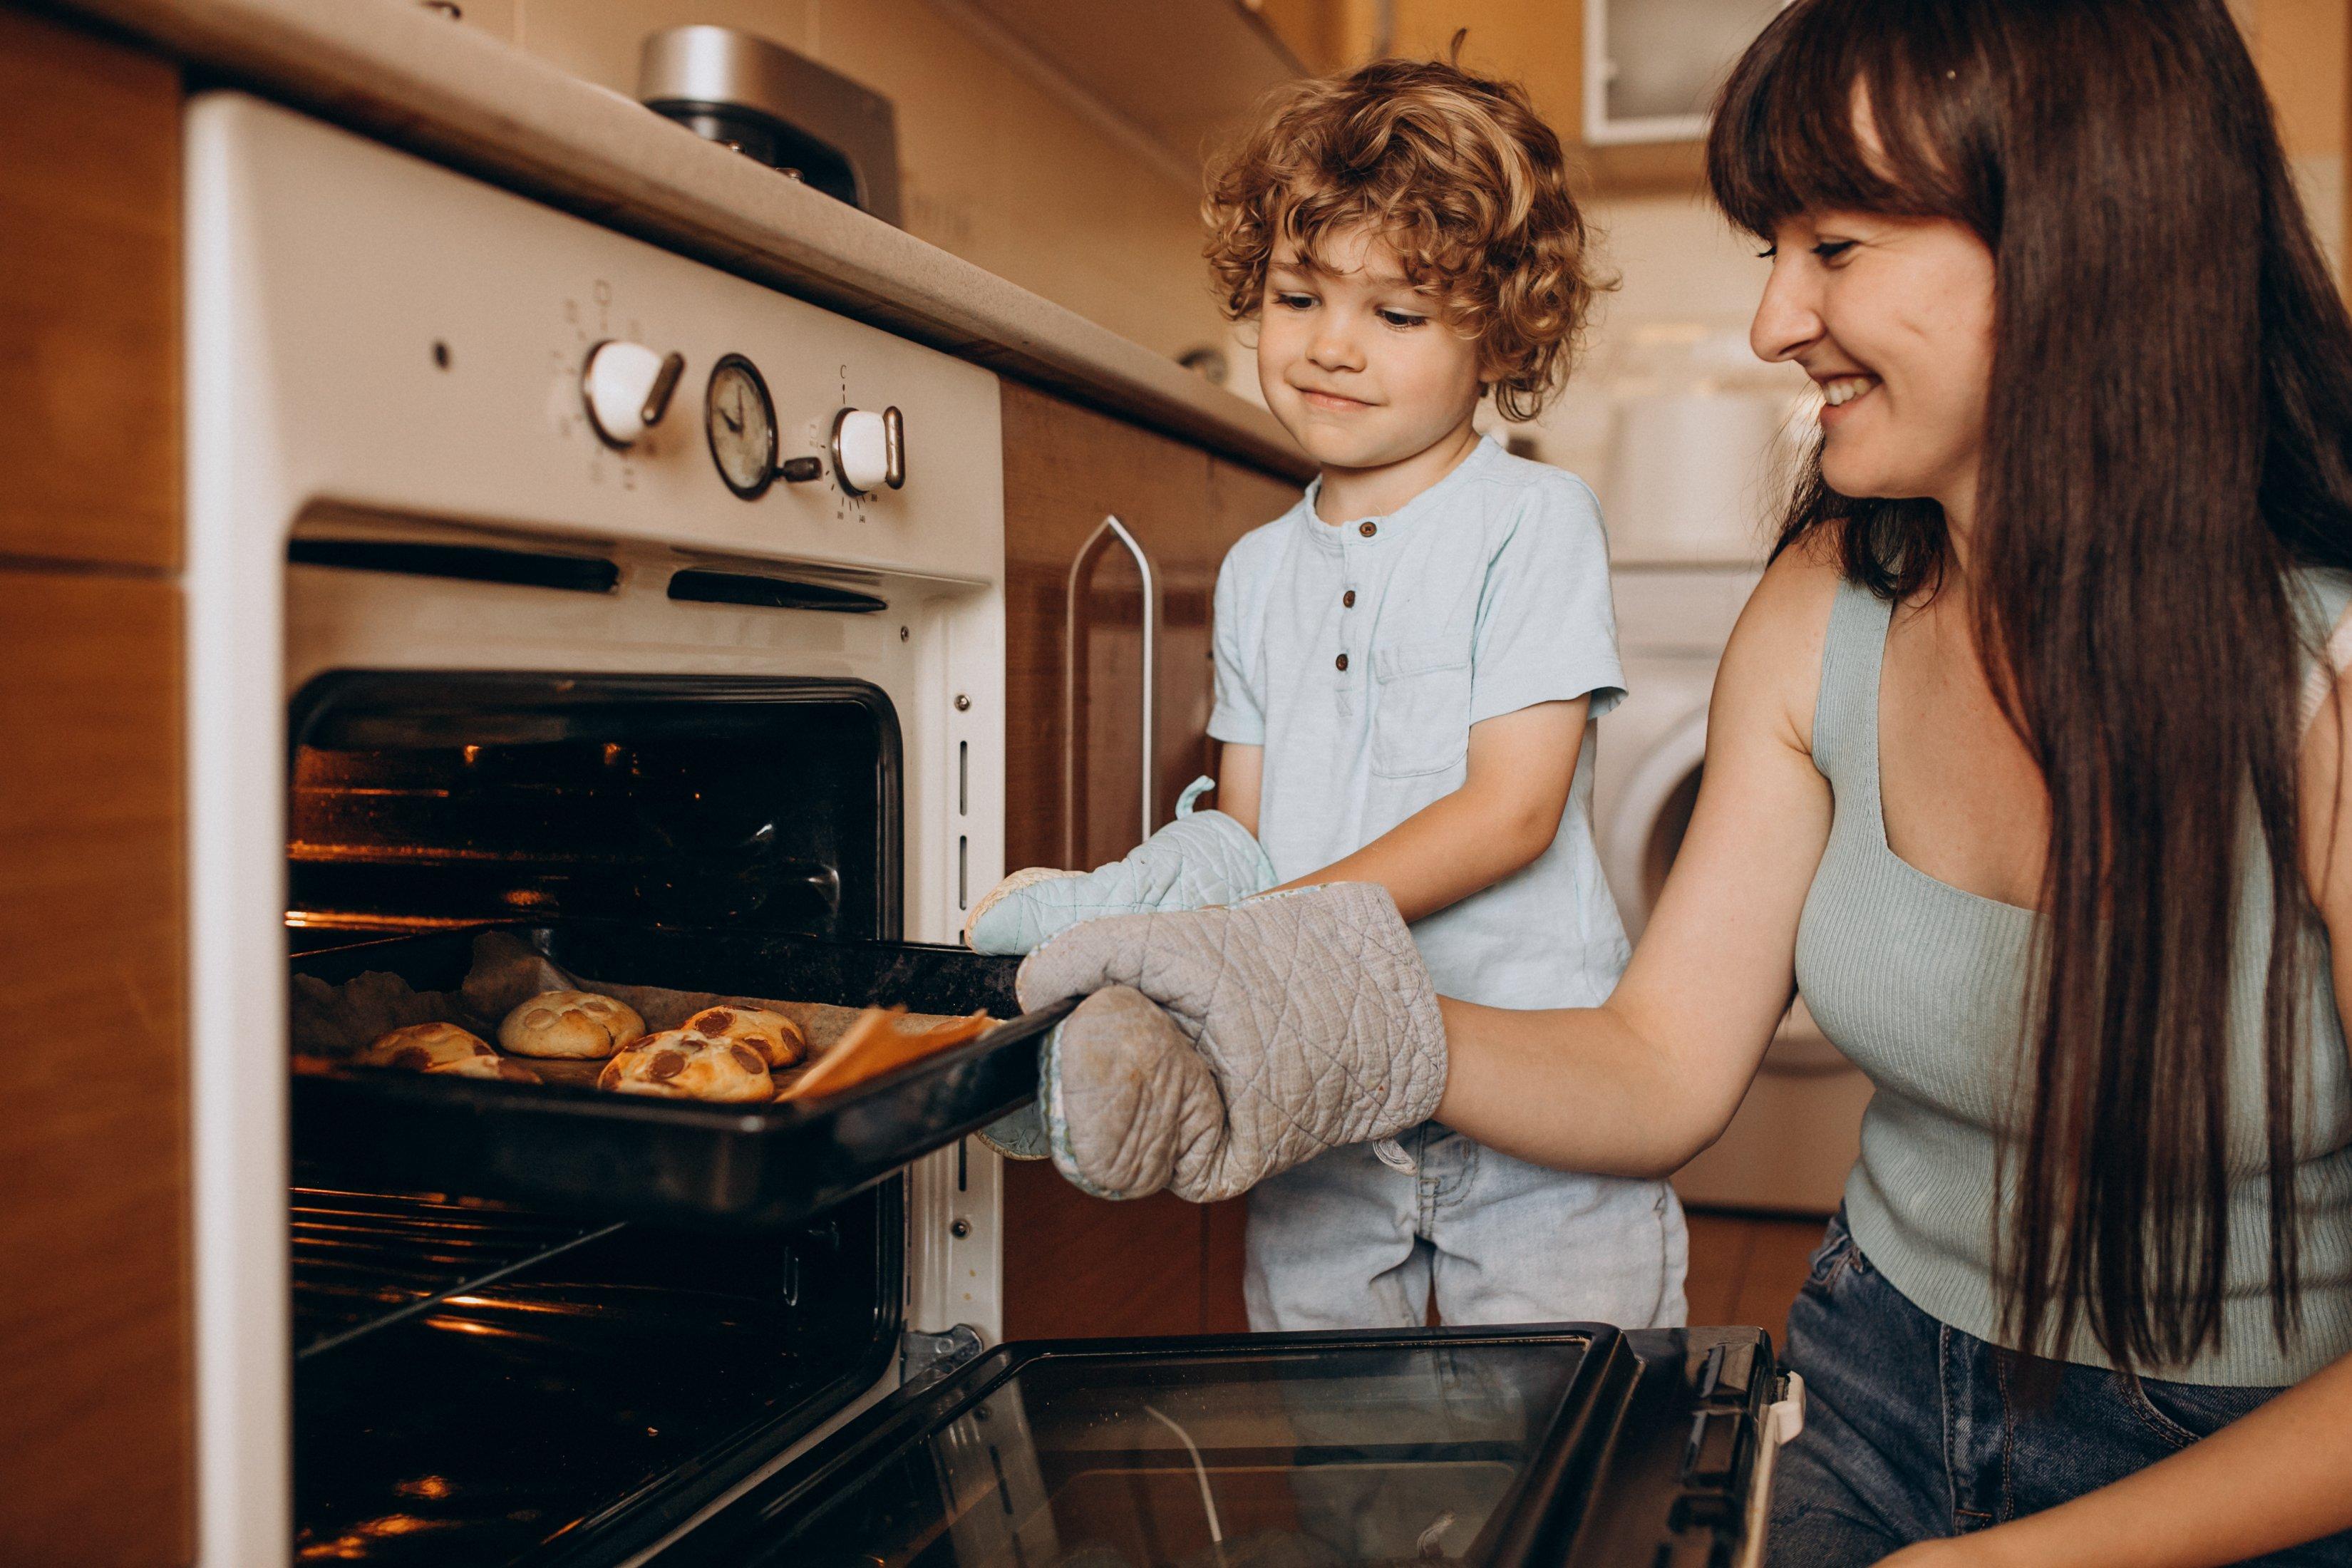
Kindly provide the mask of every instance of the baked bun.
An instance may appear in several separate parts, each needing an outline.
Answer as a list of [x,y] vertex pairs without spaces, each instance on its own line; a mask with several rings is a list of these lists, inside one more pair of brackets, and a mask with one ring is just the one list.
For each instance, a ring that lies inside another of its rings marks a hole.
[[788,1016],[771,1010],[734,1006],[716,1006],[700,1011],[687,1019],[681,1028],[712,1039],[742,1043],[759,1053],[771,1070],[796,1066],[808,1056],[808,1041],[802,1028]]
[[438,1074],[539,1081],[527,1068],[501,1059],[484,1040],[457,1026],[445,1023],[430,1023],[397,1028],[380,1037],[355,1059],[362,1065],[383,1066]]
[[741,1042],[716,1039],[678,1028],[646,1037],[634,1047],[613,1057],[597,1079],[598,1088],[625,1093],[719,1101],[764,1101],[773,1098],[773,1085],[765,1062],[756,1049]]
[[537,994],[512,1009],[499,1027],[499,1046],[517,1055],[550,1058],[602,1059],[637,1042],[646,1033],[642,1017],[627,1005],[602,994],[575,991],[552,991]]

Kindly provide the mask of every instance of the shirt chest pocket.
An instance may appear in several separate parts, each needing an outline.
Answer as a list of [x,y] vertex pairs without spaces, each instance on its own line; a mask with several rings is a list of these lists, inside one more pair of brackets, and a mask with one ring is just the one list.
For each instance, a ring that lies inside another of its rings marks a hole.
[[1470,651],[1462,643],[1448,640],[1422,642],[1376,650],[1373,664],[1375,700],[1370,751],[1371,771],[1383,777],[1411,776],[1447,770],[1462,762],[1466,752],[1471,680]]

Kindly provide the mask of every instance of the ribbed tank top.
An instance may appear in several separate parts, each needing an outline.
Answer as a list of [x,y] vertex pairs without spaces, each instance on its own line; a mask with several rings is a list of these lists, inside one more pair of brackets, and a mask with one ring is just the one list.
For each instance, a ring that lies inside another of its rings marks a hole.
[[[1864,1118],[1860,1156],[1843,1194],[1852,1234],[1876,1270],[1921,1310],[1982,1340],[2001,1342],[1992,1268],[1998,1141],[2021,1126],[2015,1089],[2028,968],[2039,915],[1958,889],[1910,866],[1888,847],[1882,811],[1878,752],[1881,668],[1892,606],[1853,584],[1841,584],[1830,615],[1812,735],[1814,762],[1834,791],[1832,829],[1802,910],[1795,957],[1799,989],[1823,1034],[1872,1079],[1875,1091]],[[2352,1351],[2352,1075],[2329,973],[2326,931],[2312,913],[2303,1105],[2294,1145],[2302,1210],[2302,1328],[2283,1349],[2273,1331],[2267,1280],[2269,1248],[2260,1004],[2270,942],[2270,868],[2255,834],[2242,888],[2231,988],[2227,1100],[2230,1245],[2221,1344],[2179,1367],[2141,1369],[2171,1380],[2250,1387],[2289,1384]],[[2323,637],[2352,596],[2352,580],[2313,574],[2297,576],[2299,607]],[[2071,1362],[2109,1364],[2085,1330],[2064,1352]]]

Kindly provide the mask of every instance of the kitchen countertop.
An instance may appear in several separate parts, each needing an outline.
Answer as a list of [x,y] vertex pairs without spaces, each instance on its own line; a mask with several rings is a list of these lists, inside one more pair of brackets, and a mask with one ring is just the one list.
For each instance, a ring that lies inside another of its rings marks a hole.
[[1269,415],[1139,345],[962,259],[699,137],[623,97],[404,0],[49,0],[52,5],[106,23],[190,62],[197,81],[243,87],[580,216],[1278,474],[1303,479],[1313,469]]

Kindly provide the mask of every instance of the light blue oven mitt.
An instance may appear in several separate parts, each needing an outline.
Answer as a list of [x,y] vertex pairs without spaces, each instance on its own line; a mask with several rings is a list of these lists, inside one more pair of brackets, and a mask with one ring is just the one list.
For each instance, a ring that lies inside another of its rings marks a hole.
[[1087,873],[1036,868],[1013,872],[984,895],[966,919],[966,944],[983,954],[1024,955],[1071,925],[1111,915],[1192,909],[1231,903],[1273,888],[1277,878],[1259,841],[1234,817],[1214,809],[1194,811],[1194,802],[1215,784],[1204,775],[1186,788],[1177,804],[1174,818],[1121,859]]
[[[1261,844],[1240,822],[1217,809],[1194,810],[1194,802],[1215,784],[1206,776],[1195,780],[1178,799],[1175,818],[1123,858],[1086,873],[1032,867],[1006,877],[974,906],[963,929],[966,944],[980,952],[1008,955],[1028,954],[1051,937],[1086,921],[1123,914],[1189,910],[1232,903],[1274,887],[1277,877]],[[982,1140],[1013,1159],[1043,1159],[1050,1153],[1038,1106],[1033,1102],[982,1131]]]
[[1449,1060],[1433,985],[1390,894],[1376,884],[1337,884],[1258,897],[1224,909],[1129,915],[1077,926],[1042,946],[1024,963],[1016,983],[1022,1006],[1033,1009],[1072,995],[1086,998],[1048,1037],[1041,1063],[1048,1152],[1065,1177],[1096,1196],[1132,1199],[1165,1188],[1192,1202],[1220,1201],[1329,1148],[1391,1137],[1433,1115],[1445,1086]]

